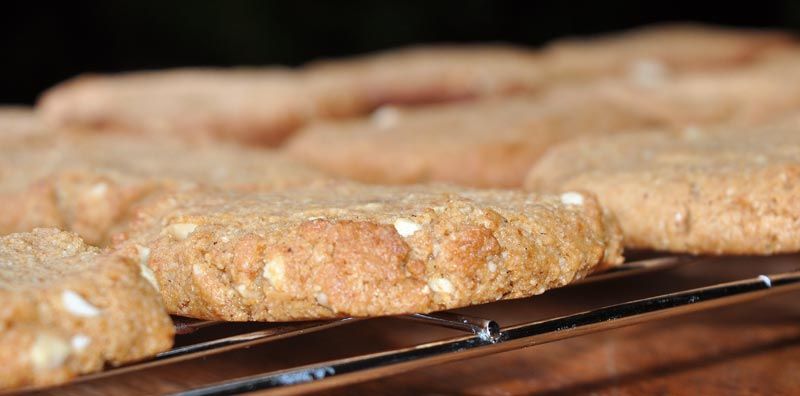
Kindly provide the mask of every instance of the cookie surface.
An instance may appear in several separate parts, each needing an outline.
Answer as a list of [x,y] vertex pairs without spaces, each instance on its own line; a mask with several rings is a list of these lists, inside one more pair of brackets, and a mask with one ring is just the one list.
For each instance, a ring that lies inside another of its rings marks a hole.
[[177,314],[204,319],[279,321],[352,316],[376,316],[440,310],[510,298],[526,297],[567,283],[596,269],[621,263],[620,234],[612,217],[607,217],[591,195],[539,196],[519,191],[464,190],[438,186],[398,187],[375,187],[347,184],[333,184],[319,188],[305,188],[265,194],[238,194],[195,191],[164,197],[140,208],[136,221],[117,241],[122,253],[142,259],[154,272],[169,311]]
[[447,46],[441,45],[403,48],[348,58],[315,62],[309,65],[305,71],[309,80],[318,85],[336,86],[338,90],[351,97],[350,103],[359,103],[360,113],[365,113],[386,104],[426,104],[489,96],[500,96],[519,92],[536,91],[545,85],[546,79],[539,54],[532,49],[502,45],[477,45]]
[[614,79],[555,90],[545,95],[482,100],[412,109],[382,108],[366,119],[313,124],[301,131],[286,144],[287,152],[295,158],[335,174],[370,183],[405,183],[441,181],[481,187],[516,187],[521,185],[529,168],[549,146],[575,136],[596,135],[659,126],[703,124],[734,122],[746,125],[761,122],[774,116],[793,111],[800,106],[800,91],[792,81],[800,81],[800,59],[794,55],[735,70],[660,77],[644,80]]
[[87,246],[74,234],[51,229],[37,229],[30,233],[11,234],[0,238],[0,364],[0,388],[23,386],[40,386],[62,383],[78,375],[101,370],[105,364],[117,365],[151,356],[171,348],[174,328],[153,285],[142,276],[140,267],[121,258],[102,254],[95,248]]
[[[419,48],[369,56],[362,59],[317,64],[301,70],[273,68],[245,69],[187,69],[81,76],[50,89],[37,104],[38,110],[49,125],[56,127],[121,130],[136,133],[176,135],[189,140],[219,139],[271,145],[279,143],[294,130],[313,119],[335,118],[366,113],[385,102],[425,103],[529,89],[538,85],[539,74],[536,67],[531,68],[527,59],[536,57],[531,51],[488,46],[460,48]],[[405,76],[402,86],[394,80],[402,69]]]
[[567,39],[554,42],[541,51],[527,48],[498,45],[446,46],[415,47],[381,52],[353,58],[313,63],[307,70],[312,78],[340,86],[340,90],[353,95],[356,102],[365,103],[364,112],[385,105],[424,104],[478,97],[497,96],[523,92],[533,92],[565,83],[603,77],[726,68],[753,62],[768,53],[789,48],[794,42],[790,35],[773,31],[734,29],[697,25],[661,25],[605,35],[590,39]]
[[43,126],[39,119],[36,117],[32,108],[21,106],[4,106],[0,105],[0,148],[9,149],[12,147],[25,146],[43,140],[52,138],[53,132]]
[[665,24],[633,29],[628,31],[586,38],[570,38],[558,40],[546,46],[541,53],[550,79],[586,80],[600,76],[627,75],[636,78],[649,75],[685,71],[722,69],[745,65],[771,53],[791,49],[795,44],[795,38],[789,34],[776,31],[720,27],[695,24]]
[[596,193],[602,203],[617,215],[624,233],[626,247],[705,254],[771,254],[800,251],[800,238],[796,231],[800,223],[800,186],[800,122],[791,120],[768,126],[743,128],[721,127],[711,129],[693,128],[673,133],[638,133],[596,138],[578,139],[553,148],[531,171],[526,184],[529,188],[544,191],[555,191],[582,188]]
[[103,134],[59,134],[53,138],[11,146],[0,147],[0,233],[27,231],[37,227],[54,227],[77,232],[91,244],[103,244],[111,228],[126,216],[130,205],[156,191],[167,188],[186,188],[198,185],[209,185],[238,190],[261,190],[301,185],[328,178],[319,172],[290,160],[272,151],[251,149],[222,144],[186,144],[165,138],[157,139],[134,136]]
[[123,73],[115,75],[87,75],[74,78],[47,91],[37,105],[38,110],[49,126],[123,131],[142,134],[171,135],[190,140],[218,139],[243,141],[270,145],[278,142],[317,111],[316,98],[304,89],[304,84],[294,72],[278,68],[243,69],[184,69]]

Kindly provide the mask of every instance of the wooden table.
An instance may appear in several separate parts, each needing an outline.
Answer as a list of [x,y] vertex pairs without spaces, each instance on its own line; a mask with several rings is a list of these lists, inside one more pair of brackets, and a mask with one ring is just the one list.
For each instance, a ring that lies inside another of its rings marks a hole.
[[[750,303],[585,336],[510,352],[423,369],[395,376],[330,390],[327,394],[369,395],[466,394],[472,395],[571,394],[622,395],[658,394],[671,395],[707,395],[800,394],[800,293],[789,293]],[[267,345],[159,368],[62,387],[41,394],[78,395],[148,394],[172,392],[207,383],[358,353],[374,352],[400,346],[450,337],[461,333],[391,318],[364,321]],[[556,290],[535,298],[490,304],[463,310],[467,314],[492,318],[505,325],[572,313],[637,298],[769,273],[800,269],[800,255],[768,258],[744,258],[692,264],[667,271]]]

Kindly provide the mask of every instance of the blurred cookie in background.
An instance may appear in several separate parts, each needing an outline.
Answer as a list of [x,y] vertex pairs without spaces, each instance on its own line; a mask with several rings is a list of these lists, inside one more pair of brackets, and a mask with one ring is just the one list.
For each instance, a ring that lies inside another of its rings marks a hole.
[[[36,227],[55,227],[76,232],[92,244],[104,244],[111,228],[126,217],[130,205],[154,192],[164,189],[182,189],[202,185],[235,190],[268,190],[308,184],[329,179],[324,174],[270,150],[252,149],[221,143],[205,143],[191,144],[166,137],[127,136],[123,134],[72,133],[60,132],[46,138],[0,146],[0,234],[30,230]],[[8,129],[0,134],[12,135],[16,133]],[[36,123],[35,116],[29,113],[31,123]]]
[[277,145],[299,128],[313,120],[359,116],[385,105],[415,105],[543,91],[560,85],[631,74],[640,79],[659,78],[662,74],[745,65],[765,54],[793,45],[791,38],[781,33],[696,26],[666,25],[615,34],[583,41],[571,40],[554,43],[543,50],[497,45],[434,46],[400,49],[358,57],[316,62],[300,69],[287,69],[278,67],[182,69],[79,76],[56,86],[44,93],[37,106],[44,120],[52,127],[112,130],[140,134],[170,135],[189,140],[207,139],[226,140],[262,145]]
[[723,123],[755,125],[800,109],[800,52],[767,58],[747,67],[666,77],[644,82],[634,79],[605,79],[581,85],[567,86],[542,95],[524,95],[414,108],[385,107],[374,112],[370,118],[316,123],[305,128],[288,142],[285,150],[293,157],[337,175],[371,183],[388,183],[449,182],[476,187],[520,187],[529,169],[549,146],[573,137],[609,134],[636,129],[664,126],[684,126]]

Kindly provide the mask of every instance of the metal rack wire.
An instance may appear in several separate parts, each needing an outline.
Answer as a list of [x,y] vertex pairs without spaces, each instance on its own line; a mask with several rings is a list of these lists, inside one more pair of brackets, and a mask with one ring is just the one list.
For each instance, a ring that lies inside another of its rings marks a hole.
[[[355,356],[215,383],[184,391],[181,395],[220,395],[275,388],[303,391],[316,390],[367,380],[442,363],[511,350],[591,333],[752,300],[776,293],[800,289],[800,271],[768,275],[636,300],[561,317],[524,323],[502,328],[493,319],[472,317],[449,312],[403,316],[402,319],[464,331],[466,335],[384,352]],[[82,377],[81,380],[95,379],[225,352],[349,324],[362,319],[346,318],[337,320],[266,325],[258,330],[178,347],[160,354],[153,359]],[[613,270],[586,278],[582,283],[599,281],[670,268],[699,260],[686,257],[659,257],[633,261]],[[188,334],[221,323],[183,319],[176,319],[176,329],[179,334]]]

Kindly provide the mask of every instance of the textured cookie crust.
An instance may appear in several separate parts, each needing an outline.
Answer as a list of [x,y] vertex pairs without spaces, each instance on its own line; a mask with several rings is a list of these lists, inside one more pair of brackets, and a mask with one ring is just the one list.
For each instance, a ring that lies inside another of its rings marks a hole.
[[36,227],[53,227],[77,232],[90,244],[104,244],[110,229],[125,218],[131,204],[158,190],[188,188],[198,185],[210,185],[239,190],[263,190],[308,184],[327,177],[316,171],[288,159],[272,151],[250,149],[222,144],[184,144],[166,138],[154,139],[144,137],[106,134],[61,134],[50,138],[27,143],[0,147],[0,234],[14,232],[28,231]]
[[533,164],[548,147],[573,137],[614,133],[627,130],[664,126],[700,125],[730,122],[746,125],[758,123],[775,116],[800,108],[800,58],[795,54],[763,60],[746,68],[708,73],[687,74],[679,76],[651,75],[645,78],[613,79],[554,90],[544,95],[482,100],[412,109],[382,108],[367,119],[312,124],[293,137],[287,145],[287,152],[294,157],[334,174],[372,183],[405,183],[442,181],[480,187],[519,187]]
[[137,222],[116,240],[122,253],[140,259],[153,269],[169,312],[204,319],[278,321],[339,317],[389,315],[440,310],[510,298],[528,297],[565,284],[594,270],[622,262],[620,233],[613,219],[605,215],[591,195],[573,193],[562,196],[540,196],[519,191],[465,190],[439,186],[387,187],[333,184],[326,187],[298,189],[275,193],[230,194],[198,191],[163,197],[140,208]]
[[106,363],[116,365],[150,356],[170,348],[173,340],[174,328],[153,285],[144,278],[138,265],[113,256],[102,254],[95,248],[87,246],[74,234],[51,229],[37,229],[30,233],[11,234],[0,238],[0,355],[0,388],[49,385],[62,383],[77,375],[101,370]]
[[526,184],[529,188],[546,191],[585,189],[596,193],[603,204],[617,215],[624,233],[626,247],[706,254],[771,254],[800,251],[800,182],[800,124],[796,119],[769,126],[744,128],[722,127],[711,129],[690,128],[676,133],[638,133],[599,138],[578,139],[553,148],[530,172]]

